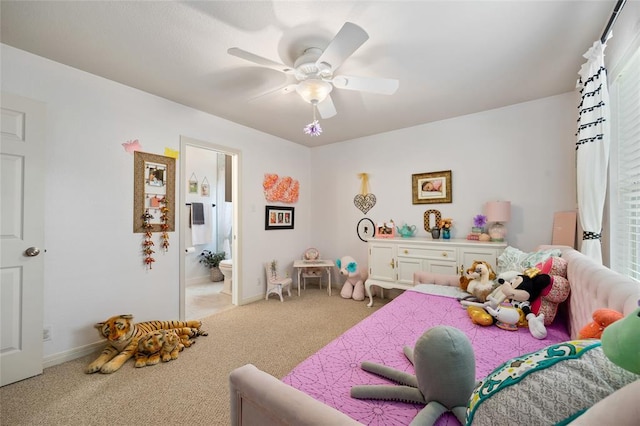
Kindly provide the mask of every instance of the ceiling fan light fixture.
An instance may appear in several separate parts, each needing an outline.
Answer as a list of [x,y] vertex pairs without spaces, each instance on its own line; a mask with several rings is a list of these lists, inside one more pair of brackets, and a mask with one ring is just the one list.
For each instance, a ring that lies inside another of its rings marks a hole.
[[297,93],[308,103],[320,103],[325,100],[334,87],[331,84],[325,81],[318,79],[307,79],[297,84],[296,89]]

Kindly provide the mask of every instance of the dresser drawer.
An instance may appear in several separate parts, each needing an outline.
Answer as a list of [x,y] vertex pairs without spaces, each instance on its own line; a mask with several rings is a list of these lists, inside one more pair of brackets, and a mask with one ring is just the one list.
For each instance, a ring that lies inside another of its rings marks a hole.
[[414,257],[428,259],[449,260],[452,262],[456,261],[456,248],[426,248],[410,246],[398,246],[398,251],[397,253],[398,257],[404,256],[405,257]]

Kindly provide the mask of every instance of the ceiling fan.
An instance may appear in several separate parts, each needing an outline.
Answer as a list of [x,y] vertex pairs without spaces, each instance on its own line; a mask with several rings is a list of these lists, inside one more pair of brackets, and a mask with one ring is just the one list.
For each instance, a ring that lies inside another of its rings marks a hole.
[[334,38],[324,50],[317,47],[307,47],[295,61],[292,67],[282,64],[235,47],[227,49],[229,54],[266,67],[280,71],[286,74],[294,75],[298,83],[288,85],[277,90],[286,93],[297,92],[305,101],[315,106],[323,119],[330,118],[336,114],[336,109],[330,95],[331,91],[335,88],[390,95],[396,92],[400,83],[397,79],[361,77],[340,75],[333,75],[344,61],[354,53],[370,36],[359,26],[350,22],[346,22]]

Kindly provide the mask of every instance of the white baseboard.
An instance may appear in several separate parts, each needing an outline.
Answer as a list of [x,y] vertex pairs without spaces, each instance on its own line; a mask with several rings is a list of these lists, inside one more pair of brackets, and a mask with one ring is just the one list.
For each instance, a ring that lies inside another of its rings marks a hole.
[[43,368],[47,368],[88,355],[101,351],[105,345],[105,341],[101,341],[95,343],[83,346],[66,351],[44,357],[43,360]]
[[[106,341],[99,341],[94,343],[71,349],[70,350],[47,356],[43,358],[43,368],[51,367],[65,362],[74,360],[90,354],[99,352],[106,346]],[[244,305],[264,299],[264,295],[257,295],[255,296],[241,301],[240,305]],[[209,277],[203,277],[203,283],[210,282]]]
[[[250,298],[246,299],[240,301],[239,306],[245,305],[251,303],[264,299],[264,295],[257,295]],[[292,293],[293,295],[293,290]]]

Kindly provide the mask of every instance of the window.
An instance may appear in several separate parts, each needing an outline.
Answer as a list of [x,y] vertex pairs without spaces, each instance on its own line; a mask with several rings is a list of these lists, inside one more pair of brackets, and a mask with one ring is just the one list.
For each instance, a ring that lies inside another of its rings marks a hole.
[[610,198],[611,230],[611,268],[640,281],[640,49],[636,49],[618,74],[613,76],[613,83],[611,87],[611,102],[612,134],[610,174],[611,187]]

